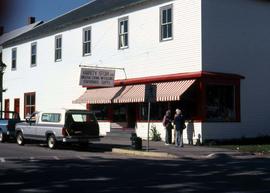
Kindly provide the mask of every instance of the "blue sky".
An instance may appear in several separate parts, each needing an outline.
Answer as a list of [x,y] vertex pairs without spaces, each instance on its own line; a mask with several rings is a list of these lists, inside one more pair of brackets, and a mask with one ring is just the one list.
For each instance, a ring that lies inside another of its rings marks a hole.
[[0,0],[0,26],[4,26],[5,32],[8,32],[23,26],[27,24],[27,20],[30,15],[36,17],[36,21],[47,21],[52,19],[62,14],[78,7],[84,4],[89,2],[89,0]]

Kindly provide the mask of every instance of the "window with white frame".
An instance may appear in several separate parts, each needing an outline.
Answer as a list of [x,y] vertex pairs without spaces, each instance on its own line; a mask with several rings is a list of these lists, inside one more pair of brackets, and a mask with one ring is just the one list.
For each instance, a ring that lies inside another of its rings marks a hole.
[[55,61],[60,61],[62,58],[62,35],[59,35],[55,37]]
[[34,112],[35,112],[36,101],[36,97],[35,99],[36,95],[35,92],[30,92],[32,93],[25,93],[24,96],[24,113],[25,117],[32,114]]
[[37,56],[37,43],[35,42],[31,44],[31,67],[36,66],[37,62],[36,60]]
[[173,38],[173,20],[172,5],[167,5],[169,6],[161,7],[160,10],[160,41],[169,40]]
[[11,68],[12,70],[16,70],[17,62],[17,48],[13,48],[12,51],[12,63]]
[[123,49],[128,48],[128,17],[126,17],[119,19],[118,25],[119,27],[119,46],[118,44],[119,49]]
[[84,28],[83,31],[83,56],[90,55],[91,53],[91,27],[86,27],[88,28]]

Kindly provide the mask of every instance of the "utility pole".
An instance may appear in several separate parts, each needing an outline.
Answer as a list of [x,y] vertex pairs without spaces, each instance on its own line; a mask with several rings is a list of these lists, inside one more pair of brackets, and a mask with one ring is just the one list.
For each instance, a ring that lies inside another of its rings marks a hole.
[[1,102],[0,107],[1,114],[0,112],[0,118],[2,118],[3,104],[3,91],[4,93],[3,84],[3,75],[6,68],[6,63],[5,65],[2,61],[2,53],[0,53],[0,104]]
[[147,103],[148,101],[148,121],[147,138],[147,151],[149,151],[149,145],[150,125],[151,107],[151,103],[156,102],[156,85],[150,84],[146,84],[145,87],[145,99]]

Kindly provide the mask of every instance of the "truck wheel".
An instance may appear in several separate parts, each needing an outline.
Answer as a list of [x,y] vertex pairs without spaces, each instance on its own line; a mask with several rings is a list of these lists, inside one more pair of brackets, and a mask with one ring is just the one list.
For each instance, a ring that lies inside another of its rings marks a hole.
[[57,142],[54,135],[50,135],[48,138],[47,143],[49,148],[51,149],[55,149],[57,144]]
[[25,142],[22,132],[18,132],[16,136],[16,138],[18,145],[24,145]]
[[1,129],[0,132],[0,143],[4,143],[6,140],[6,136],[2,131]]

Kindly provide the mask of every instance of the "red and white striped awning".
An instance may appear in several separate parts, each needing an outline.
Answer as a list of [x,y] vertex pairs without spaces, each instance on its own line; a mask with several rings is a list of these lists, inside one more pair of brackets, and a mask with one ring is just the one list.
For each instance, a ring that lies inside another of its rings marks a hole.
[[191,79],[193,80],[184,80],[171,82],[167,82],[157,83],[157,90],[156,97],[157,95],[156,101],[175,101],[180,100],[181,96],[195,81],[195,79]]
[[92,89],[86,90],[84,94],[74,101],[73,102],[73,103],[78,104],[84,103],[97,104],[108,104],[112,103],[112,99],[116,96],[118,95],[118,93],[121,89],[121,87],[109,87],[111,88],[106,88]]
[[139,85],[134,85],[124,86],[120,95],[116,97],[113,101],[113,103],[129,103],[144,102],[145,100],[145,85],[143,84]]
[[[145,90],[146,84],[141,84],[139,85],[135,85],[121,86],[109,88],[89,89],[81,96],[76,100],[72,103],[82,103],[99,104],[122,103],[128,103],[145,102]],[[156,86],[156,102],[163,101],[175,101],[180,100],[181,95],[195,82],[195,79],[190,80],[183,80],[171,82],[151,83]]]
[[[184,80],[171,82],[153,83],[153,85],[156,85],[156,100],[157,102],[162,101],[175,101],[180,100],[181,95],[195,82],[195,78],[191,80]],[[127,86],[120,92],[120,95],[113,100],[113,103],[128,103],[141,102],[145,102],[145,89],[146,85],[144,84],[140,84],[142,85],[133,85]]]

